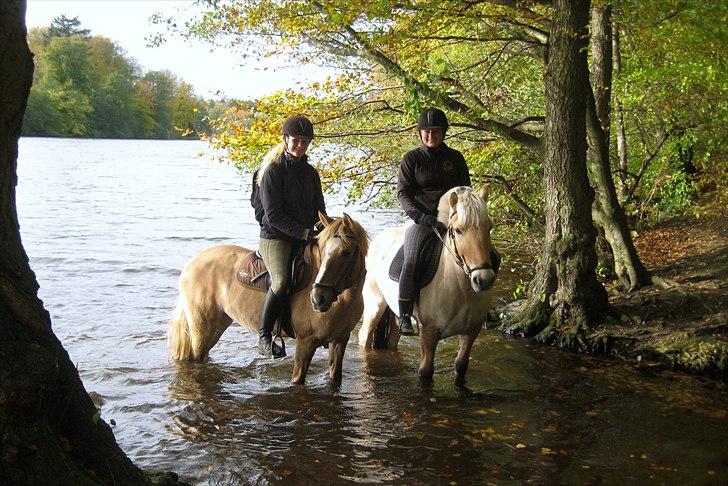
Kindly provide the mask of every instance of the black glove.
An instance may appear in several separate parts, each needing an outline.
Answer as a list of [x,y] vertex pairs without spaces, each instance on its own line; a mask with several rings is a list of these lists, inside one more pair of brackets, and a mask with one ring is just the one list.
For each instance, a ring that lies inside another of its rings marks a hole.
[[430,227],[436,231],[441,234],[446,231],[446,226],[441,222],[434,216],[429,214],[424,214],[420,219],[419,224]]
[[434,228],[438,221],[436,217],[432,215],[428,214],[423,214],[419,219],[418,223],[421,225],[429,227]]
[[307,239],[307,243],[313,244],[318,242],[317,238],[325,228],[321,222],[317,222],[309,229]]
[[317,238],[320,232],[315,229],[309,229],[306,241],[307,244],[315,244],[319,243]]

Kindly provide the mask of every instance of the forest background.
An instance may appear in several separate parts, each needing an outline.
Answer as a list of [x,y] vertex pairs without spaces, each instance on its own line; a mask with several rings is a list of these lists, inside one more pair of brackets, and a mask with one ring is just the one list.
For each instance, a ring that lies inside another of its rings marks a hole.
[[23,124],[23,136],[45,136],[105,138],[198,139],[198,134],[210,132],[209,118],[218,118],[229,106],[225,101],[204,99],[196,95],[192,86],[168,70],[146,72],[113,40],[100,35],[92,35],[89,30],[84,28],[77,17],[71,18],[62,15],[55,18],[48,27],[30,29],[27,42],[35,56],[34,80]]

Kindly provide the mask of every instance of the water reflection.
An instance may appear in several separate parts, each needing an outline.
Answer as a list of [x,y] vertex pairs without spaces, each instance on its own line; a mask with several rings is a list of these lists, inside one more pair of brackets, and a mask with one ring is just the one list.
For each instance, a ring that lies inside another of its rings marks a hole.
[[[637,370],[615,363],[532,345],[488,331],[477,340],[467,386],[457,387],[453,369],[439,367],[433,382],[423,384],[417,375],[416,341],[404,341],[401,351],[376,353],[351,343],[341,389],[327,386],[324,363],[320,363],[320,376],[308,387],[288,385],[289,362],[253,359],[243,367],[211,363],[180,366],[168,389],[178,407],[171,417],[170,431],[184,441],[203,445],[215,467],[195,480],[210,484],[331,483],[445,484],[604,483],[655,480],[675,484],[701,477],[709,484],[711,475],[725,472],[724,458],[714,456],[706,437],[713,437],[724,452],[727,432],[724,390],[708,391],[699,380],[644,376]],[[456,353],[457,339],[446,340],[437,361],[450,364]],[[676,444],[689,445],[689,453]]]

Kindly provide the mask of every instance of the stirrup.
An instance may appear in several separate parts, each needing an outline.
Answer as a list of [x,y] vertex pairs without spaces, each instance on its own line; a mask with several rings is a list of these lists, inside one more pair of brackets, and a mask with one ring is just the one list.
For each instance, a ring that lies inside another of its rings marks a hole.
[[281,344],[276,343],[275,338],[269,334],[267,335],[260,335],[258,345],[259,353],[266,357],[281,358],[286,356],[285,345],[283,338],[279,335]]
[[[271,344],[271,354],[273,358],[281,358],[286,356],[285,342],[280,334],[279,335],[272,337]],[[276,338],[279,338],[281,343],[279,346],[276,342]]]

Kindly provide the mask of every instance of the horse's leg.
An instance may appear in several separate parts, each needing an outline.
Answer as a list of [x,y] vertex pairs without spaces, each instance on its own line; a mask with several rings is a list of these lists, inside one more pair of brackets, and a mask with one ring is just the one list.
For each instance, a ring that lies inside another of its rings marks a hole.
[[387,304],[374,278],[368,275],[363,286],[363,296],[364,306],[362,322],[358,335],[359,345],[367,349],[371,349],[376,328],[379,321],[387,308]]
[[319,344],[312,338],[302,338],[298,337],[296,341],[296,348],[295,352],[293,372],[291,381],[295,384],[301,385],[305,383],[306,375],[315,352]]
[[203,361],[207,360],[210,350],[219,340],[221,336],[227,328],[232,323],[232,319],[221,310],[208,305],[204,310],[199,305],[195,309],[190,308],[189,317],[190,315],[189,327],[191,346],[191,359],[195,361]]
[[330,380],[337,383],[340,383],[342,379],[342,364],[348,340],[339,342],[335,341],[330,343],[329,344],[329,357],[330,361],[329,376]]
[[474,341],[480,332],[480,328],[477,328],[468,334],[463,334],[459,336],[459,350],[455,362],[456,378],[456,382],[459,386],[465,383],[465,377],[469,364],[469,359]]
[[396,318],[394,313],[390,313],[389,328],[389,332],[387,338],[387,349],[393,350],[397,350],[400,337],[399,326]]
[[207,345],[207,334],[209,327],[207,320],[207,312],[201,309],[196,299],[188,298],[185,303],[185,314],[187,318],[187,324],[189,336],[189,353],[188,358],[192,361],[202,361],[206,360],[210,349]]
[[437,345],[440,338],[437,329],[434,325],[427,325],[421,322],[420,325],[420,339],[421,351],[419,369],[418,371],[420,378],[427,380],[431,380],[434,373],[434,358]]

